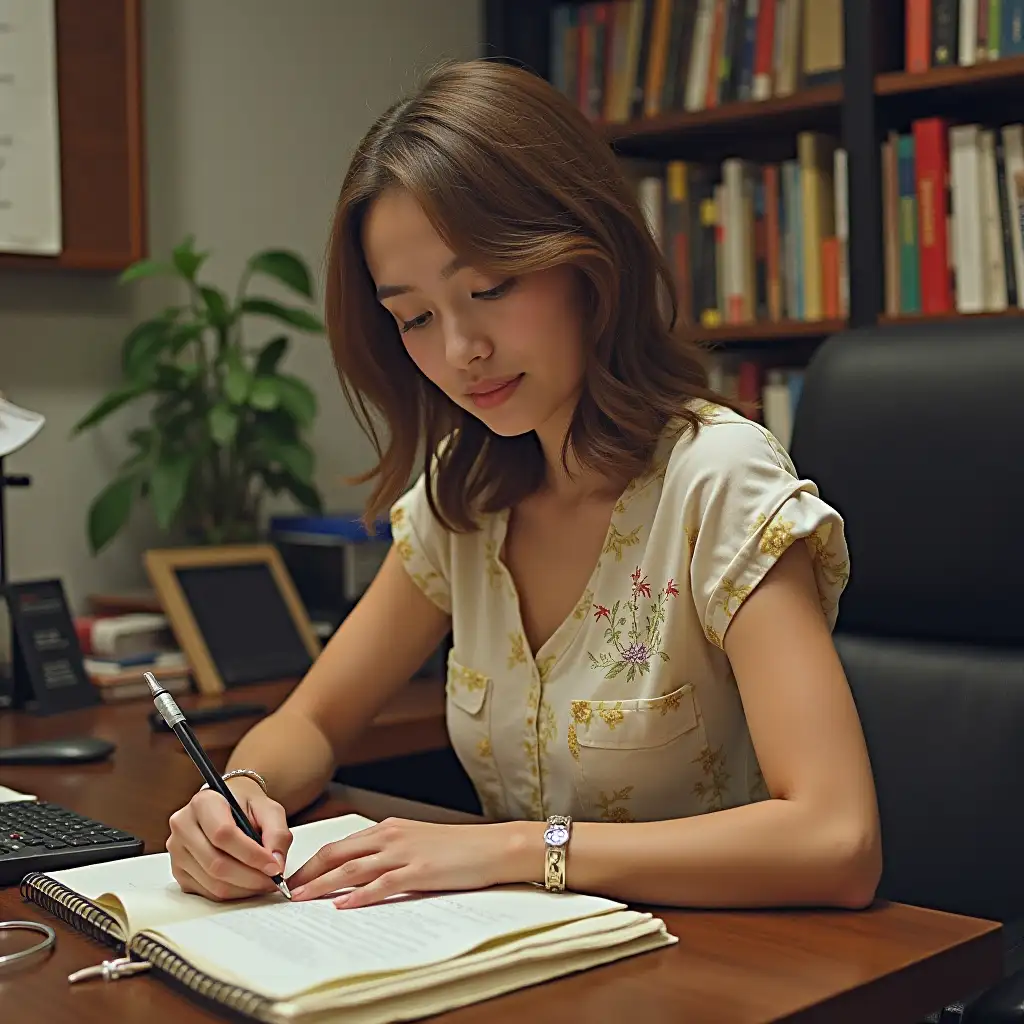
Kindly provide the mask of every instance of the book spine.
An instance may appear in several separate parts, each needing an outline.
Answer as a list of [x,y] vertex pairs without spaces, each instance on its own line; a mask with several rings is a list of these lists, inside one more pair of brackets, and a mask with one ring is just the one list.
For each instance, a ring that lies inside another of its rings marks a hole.
[[932,17],[931,0],[906,0],[905,16],[906,20],[905,43],[905,59],[906,71],[916,73],[926,72],[931,67],[931,39]]
[[201,971],[173,950],[145,933],[139,933],[131,940],[130,949],[131,954],[152,964],[154,970],[173,986],[178,986],[218,1007],[228,1008],[246,1018],[270,1023],[280,1019],[274,1009],[274,1002],[243,987],[221,981]]
[[947,230],[948,188],[949,167],[947,140],[948,125],[942,118],[927,118],[914,122],[915,164],[919,230],[919,267],[921,290],[922,312],[932,314],[951,312],[953,308],[952,284],[949,273],[949,258]]
[[31,872],[22,879],[19,890],[23,899],[33,903],[49,914],[69,925],[77,931],[100,943],[114,948],[119,952],[125,952],[125,944],[120,925],[115,918],[54,879],[40,872]]

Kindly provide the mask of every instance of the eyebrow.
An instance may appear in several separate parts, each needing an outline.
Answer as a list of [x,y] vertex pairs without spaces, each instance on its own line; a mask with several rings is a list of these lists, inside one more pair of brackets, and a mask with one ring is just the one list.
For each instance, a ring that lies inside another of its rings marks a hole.
[[[409,285],[382,285],[376,288],[376,297],[378,301],[406,293],[412,290]],[[462,258],[456,256],[441,270],[441,278],[448,279],[467,265]]]

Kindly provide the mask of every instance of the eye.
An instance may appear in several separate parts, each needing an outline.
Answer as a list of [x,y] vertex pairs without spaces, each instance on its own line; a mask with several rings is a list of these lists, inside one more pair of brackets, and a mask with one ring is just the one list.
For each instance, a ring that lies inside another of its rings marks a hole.
[[400,326],[400,332],[404,334],[421,327],[425,326],[429,321],[432,315],[429,311],[410,320],[402,322]]
[[514,286],[516,282],[516,278],[510,278],[493,288],[483,291],[472,293],[472,297],[478,299],[490,300],[497,299],[508,293]]

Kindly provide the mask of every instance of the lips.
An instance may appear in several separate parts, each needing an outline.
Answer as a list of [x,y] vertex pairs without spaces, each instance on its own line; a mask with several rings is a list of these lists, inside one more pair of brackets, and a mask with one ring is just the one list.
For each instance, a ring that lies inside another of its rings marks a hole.
[[468,395],[472,397],[477,397],[489,395],[499,391],[518,379],[520,374],[505,378],[481,383],[468,391]]
[[522,373],[514,377],[477,383],[468,395],[468,400],[480,409],[494,409],[502,405],[510,399],[515,393],[524,376]]

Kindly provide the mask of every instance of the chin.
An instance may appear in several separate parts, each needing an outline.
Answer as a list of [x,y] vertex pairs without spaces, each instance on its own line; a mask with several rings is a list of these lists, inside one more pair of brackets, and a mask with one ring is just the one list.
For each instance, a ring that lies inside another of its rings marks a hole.
[[526,416],[503,410],[497,410],[491,411],[469,408],[465,410],[482,422],[492,433],[504,437],[516,437],[535,431],[539,422],[536,417]]

